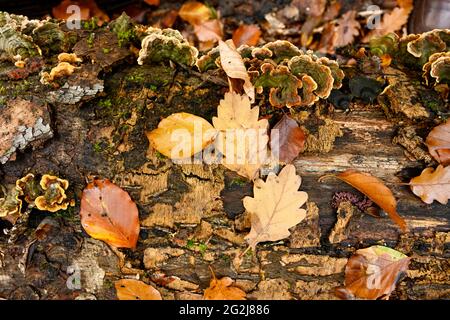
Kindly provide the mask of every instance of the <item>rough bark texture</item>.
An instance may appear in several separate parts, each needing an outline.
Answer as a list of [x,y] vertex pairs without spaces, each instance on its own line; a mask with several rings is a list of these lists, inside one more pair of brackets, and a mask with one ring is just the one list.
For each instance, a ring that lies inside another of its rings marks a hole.
[[[13,244],[7,243],[7,235],[0,234],[0,298],[13,299],[116,298],[113,282],[127,274],[139,274],[156,285],[165,299],[199,299],[211,278],[208,266],[212,266],[217,276],[230,276],[251,298],[268,299],[335,299],[332,289],[343,284],[343,271],[348,257],[356,250],[372,244],[386,244],[412,257],[410,269],[393,294],[392,299],[423,299],[450,298],[450,217],[450,207],[437,204],[426,205],[411,193],[408,187],[400,184],[420,172],[424,164],[411,159],[403,147],[392,142],[402,124],[396,120],[389,120],[379,105],[353,106],[350,112],[339,110],[330,111],[328,102],[318,106],[303,123],[315,138],[307,141],[307,150],[294,163],[303,180],[301,189],[309,193],[308,218],[294,229],[291,237],[284,241],[259,245],[256,253],[238,257],[245,248],[243,237],[248,233],[249,219],[242,206],[241,199],[252,192],[251,185],[220,166],[194,165],[176,165],[149,149],[145,131],[155,128],[161,119],[175,112],[185,111],[211,119],[221,98],[227,89],[204,79],[194,72],[166,64],[138,66],[133,57],[114,50],[116,65],[100,66],[104,70],[86,71],[98,74],[105,90],[89,101],[69,104],[56,99],[46,107],[50,110],[53,138],[18,153],[15,160],[1,165],[1,184],[8,185],[30,172],[39,174],[52,173],[69,180],[76,199],[76,206],[58,214],[32,212],[25,233]],[[129,192],[138,205],[142,227],[137,250],[113,250],[103,243],[89,238],[81,228],[78,215],[80,195],[87,179],[96,176],[110,179]],[[338,180],[317,181],[321,175],[351,168],[365,171],[384,180],[398,198],[398,211],[406,220],[411,232],[401,235],[397,227],[386,217],[376,218],[355,210],[345,226],[333,230],[334,243],[330,244],[329,235],[337,219],[336,211],[329,205],[335,191],[355,191]],[[24,80],[2,80],[2,100],[7,106],[18,97],[31,102],[48,97],[51,88],[42,88],[37,73]],[[44,237],[37,237],[35,229],[45,217],[53,217]],[[78,269],[81,277],[81,289],[66,284],[75,277]],[[81,49],[81,43],[77,48],[85,60],[93,52]],[[0,108],[0,125],[4,120],[4,109]],[[410,124],[422,131],[425,124]],[[11,227],[4,220],[0,225],[2,229]]]

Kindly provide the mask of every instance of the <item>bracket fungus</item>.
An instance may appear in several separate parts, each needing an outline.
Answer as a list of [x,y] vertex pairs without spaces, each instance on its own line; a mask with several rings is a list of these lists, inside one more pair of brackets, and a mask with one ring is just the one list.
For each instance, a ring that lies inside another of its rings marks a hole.
[[[320,58],[313,54],[312,51],[304,52],[288,41],[279,40],[265,44],[261,47],[251,47],[244,45],[238,48],[250,76],[251,80],[260,95],[267,89],[270,103],[275,108],[302,106],[310,106],[320,99],[326,99],[330,94],[332,89],[339,89],[345,76],[344,72],[340,68],[337,62],[324,57]],[[201,72],[220,68],[220,57],[217,48],[213,48],[205,55],[199,58],[196,64]]]
[[146,35],[141,44],[141,50],[139,51],[138,64],[141,65],[149,63],[157,63],[169,60],[175,62],[189,66],[193,66],[197,60],[198,50],[189,44],[187,40],[183,37],[179,31],[170,28],[164,29],[149,27],[145,32]]
[[40,186],[43,191],[43,195],[38,196],[34,201],[36,206],[38,210],[54,212],[61,210],[66,210],[71,202],[67,197],[65,192],[69,186],[69,182],[67,180],[59,178],[55,176],[44,174],[40,181]]
[[22,201],[19,197],[20,193],[17,189],[13,187],[8,189],[0,184],[0,218],[7,219],[12,216],[16,216],[20,214],[22,207]]

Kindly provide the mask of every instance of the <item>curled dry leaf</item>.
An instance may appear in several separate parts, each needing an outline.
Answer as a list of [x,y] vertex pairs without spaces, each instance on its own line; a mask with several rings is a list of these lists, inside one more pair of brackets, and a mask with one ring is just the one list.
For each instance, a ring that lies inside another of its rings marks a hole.
[[232,39],[236,47],[240,47],[241,45],[256,46],[258,43],[262,33],[258,25],[246,25],[244,24],[240,26],[233,32]]
[[292,162],[299,154],[304,148],[306,136],[303,130],[298,126],[297,122],[285,114],[280,121],[275,125],[271,131],[270,144],[272,155],[281,162],[288,163]]
[[238,52],[232,40],[227,40],[226,42],[220,41],[219,42],[220,61],[223,69],[229,78],[234,79],[240,79],[244,82],[243,85],[243,89],[244,91],[250,99],[251,102],[253,103],[255,99],[255,89],[251,81],[241,55]]
[[214,128],[219,131],[215,142],[215,146],[218,151],[224,155],[222,159],[222,164],[226,167],[251,180],[254,179],[262,165],[267,161],[267,146],[269,138],[267,132],[269,125],[267,119],[259,120],[259,107],[252,108],[248,97],[237,94],[232,92],[228,92],[218,106],[218,116],[213,118]]
[[214,19],[205,22],[199,25],[195,25],[194,27],[194,31],[197,37],[200,42],[210,42],[210,41],[214,43],[222,39],[223,35],[223,28],[222,24],[219,19]]
[[430,153],[433,157],[436,160],[440,163],[444,165],[450,164],[450,120],[447,120],[446,123],[440,125],[435,127],[429,134],[426,139],[426,144]]
[[441,164],[435,170],[432,168],[427,168],[422,171],[421,175],[412,179],[409,184],[411,189],[413,193],[421,198],[424,203],[431,204],[435,200],[442,204],[446,205],[450,197],[450,166],[444,168]]
[[242,289],[233,286],[233,280],[228,277],[224,277],[220,279],[216,278],[212,271],[212,277],[209,288],[205,289],[204,294],[204,300],[245,300],[246,294]]
[[172,159],[181,159],[188,158],[201,151],[213,142],[217,133],[209,122],[202,118],[191,114],[182,112],[183,113],[175,113],[164,119],[158,124],[158,128],[146,133],[152,147],[162,154]]
[[246,236],[246,240],[253,251],[258,243],[266,241],[275,241],[283,239],[290,235],[289,228],[295,226],[305,218],[306,214],[306,210],[300,208],[307,200],[308,196],[306,192],[298,191],[301,184],[301,177],[296,174],[296,170],[294,166],[290,164],[282,169],[278,176],[273,173],[269,174],[265,182],[260,179],[256,180],[254,184],[254,197],[245,197],[243,201],[245,209],[251,214],[251,228],[250,233]]
[[368,248],[357,250],[355,254],[348,260],[345,270],[345,287],[336,289],[336,294],[343,299],[352,299],[356,298],[369,299],[377,299],[382,298],[387,299],[395,288],[397,282],[402,274],[407,271],[408,265],[410,259],[402,253],[387,247],[381,246],[373,246]]
[[140,229],[138,213],[137,207],[127,192],[105,178],[104,180],[95,180],[87,185],[83,192],[80,211],[81,223],[86,232],[93,238],[104,241],[109,244],[115,247],[126,248],[135,248],[137,242]]
[[122,279],[115,282],[116,293],[119,300],[162,300],[161,294],[158,290],[151,286],[144,283],[144,282],[132,279]]
[[393,221],[404,231],[408,230],[406,224],[402,217],[397,212],[397,202],[391,190],[379,179],[367,173],[360,172],[356,170],[348,170],[335,176],[336,177],[352,186],[364,194],[386,212]]

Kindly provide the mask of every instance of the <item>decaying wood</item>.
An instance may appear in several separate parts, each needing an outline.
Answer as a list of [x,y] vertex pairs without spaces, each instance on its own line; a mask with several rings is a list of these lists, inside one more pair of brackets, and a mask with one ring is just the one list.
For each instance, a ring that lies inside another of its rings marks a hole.
[[[426,205],[413,195],[407,186],[401,184],[423,168],[423,163],[412,159],[402,146],[391,141],[402,127],[402,122],[389,120],[379,105],[353,106],[349,112],[339,110],[318,116],[313,113],[302,123],[311,134],[306,151],[294,163],[303,180],[301,190],[308,192],[307,219],[292,230],[291,238],[279,242],[259,244],[257,252],[242,254],[246,247],[242,237],[249,231],[249,220],[240,200],[251,193],[251,185],[221,166],[193,165],[177,165],[149,149],[145,131],[154,129],[160,120],[175,112],[188,112],[204,117],[210,121],[226,89],[178,66],[162,65],[137,66],[126,61],[103,74],[104,91],[89,101],[66,104],[57,99],[49,104],[53,137],[46,142],[25,149],[0,167],[1,184],[11,184],[29,172],[41,174],[51,172],[69,180],[77,201],[76,207],[53,217],[56,222],[45,238],[35,240],[34,230],[47,214],[32,211],[27,232],[13,244],[8,244],[6,235],[0,234],[0,299],[115,298],[113,281],[123,277],[120,268],[147,270],[140,276],[156,284],[164,299],[198,299],[210,281],[210,264],[218,277],[229,276],[252,298],[289,299],[334,299],[333,289],[343,283],[343,270],[348,257],[357,249],[373,244],[386,244],[410,256],[412,260],[409,272],[393,294],[394,299],[429,299],[450,297],[449,247],[450,207],[438,204]],[[78,213],[80,196],[87,177],[108,178],[127,190],[138,205],[142,227],[137,250],[121,250],[125,256],[124,266],[120,267],[117,256],[102,242],[90,239],[81,229]],[[333,229],[338,216],[330,204],[334,191],[355,191],[337,179],[318,183],[319,176],[352,168],[368,172],[386,182],[398,200],[398,211],[405,219],[410,229],[409,233],[403,235],[387,217],[377,218],[361,213],[355,214],[344,223],[346,231]],[[47,91],[30,91],[24,85],[25,80],[11,81],[2,80],[0,84],[8,89],[1,97],[8,107],[19,96],[28,103],[45,98]],[[76,266],[80,271],[81,287],[67,287],[67,280],[74,275]],[[79,55],[99,55],[78,45]],[[31,84],[39,82],[39,75],[33,74],[26,81]],[[18,268],[25,254],[26,269]],[[0,222],[1,229],[10,227],[7,222]],[[3,111],[0,115],[0,124],[6,122]],[[125,59],[127,54],[122,52],[119,59]]]

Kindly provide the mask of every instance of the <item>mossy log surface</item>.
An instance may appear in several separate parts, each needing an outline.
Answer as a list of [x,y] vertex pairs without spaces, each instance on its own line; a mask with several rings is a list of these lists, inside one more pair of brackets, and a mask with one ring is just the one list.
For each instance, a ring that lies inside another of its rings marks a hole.
[[[105,89],[93,99],[75,104],[45,103],[51,117],[52,138],[17,153],[16,158],[0,166],[1,185],[11,184],[28,173],[53,173],[70,181],[70,188],[76,200],[76,206],[58,214],[32,212],[25,231],[15,243],[7,243],[7,236],[0,233],[0,299],[69,299],[80,298],[115,299],[114,281],[128,274],[137,274],[156,285],[165,299],[199,299],[211,278],[208,266],[212,266],[217,276],[231,276],[252,298],[285,299],[334,299],[333,288],[343,284],[343,272],[346,260],[355,250],[374,244],[386,244],[412,257],[409,271],[392,295],[391,299],[419,299],[450,298],[450,207],[438,204],[426,205],[413,195],[407,186],[400,184],[419,173],[424,165],[405,154],[405,148],[391,142],[403,125],[402,121],[388,119],[379,105],[353,105],[350,111],[332,110],[326,101],[309,110],[309,118],[303,123],[317,139],[310,143],[309,149],[319,151],[332,144],[331,152],[304,152],[294,163],[303,180],[301,189],[309,193],[308,220],[293,229],[292,236],[284,241],[259,245],[256,253],[237,257],[246,248],[243,238],[248,232],[248,218],[243,211],[241,198],[252,193],[252,185],[220,166],[194,165],[175,165],[149,148],[145,132],[156,127],[160,120],[175,112],[189,112],[212,120],[219,102],[227,88],[206,80],[190,70],[167,64],[138,66],[135,58],[125,56],[120,63],[99,74]],[[78,215],[81,192],[89,179],[95,177],[108,178],[129,192],[138,205],[142,227],[137,249],[114,252],[104,243],[92,239],[82,230]],[[348,230],[335,230],[342,241],[331,243],[329,236],[337,219],[336,212],[330,205],[333,192],[353,190],[338,180],[318,181],[319,176],[351,168],[368,172],[382,179],[390,186],[398,200],[398,211],[405,219],[410,228],[410,233],[401,235],[398,229],[387,217],[377,218],[353,211]],[[2,93],[0,98],[4,104],[19,97],[26,100],[44,99],[49,93],[40,86],[38,74],[33,74],[23,80],[1,80]],[[43,239],[37,239],[33,231],[45,217],[53,217],[53,230]],[[321,137],[318,132],[325,119],[338,126],[339,134],[326,132]],[[78,266],[81,277],[81,288],[74,288],[66,284],[77,272],[74,266]],[[411,123],[414,128],[424,131],[424,125]],[[0,222],[1,229],[9,227],[7,222]]]

